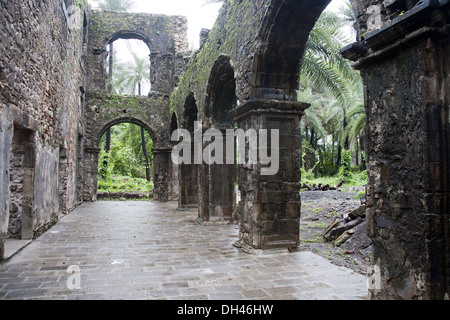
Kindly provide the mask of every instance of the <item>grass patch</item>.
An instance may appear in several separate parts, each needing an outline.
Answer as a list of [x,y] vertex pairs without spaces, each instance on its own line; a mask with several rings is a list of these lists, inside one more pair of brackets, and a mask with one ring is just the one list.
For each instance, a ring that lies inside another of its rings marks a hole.
[[98,185],[98,192],[141,192],[145,193],[151,191],[154,187],[153,182],[149,182],[145,179],[138,178],[134,178],[123,176],[113,176],[104,180],[99,178]]
[[[315,184],[318,185],[321,183],[323,185],[329,184],[332,187],[336,186],[343,178],[338,174],[331,176],[315,176],[312,170],[304,171],[306,170],[302,169],[302,173],[301,184],[305,183],[311,186]],[[348,186],[365,186],[368,182],[367,171],[358,171],[356,172],[349,172],[348,177],[346,177],[344,182],[343,187]]]

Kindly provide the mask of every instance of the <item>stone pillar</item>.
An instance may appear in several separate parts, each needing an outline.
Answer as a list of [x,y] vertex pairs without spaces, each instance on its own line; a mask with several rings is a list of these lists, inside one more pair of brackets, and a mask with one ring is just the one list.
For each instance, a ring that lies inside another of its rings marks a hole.
[[83,193],[83,201],[97,201],[98,176],[98,162],[100,150],[99,148],[84,148],[84,170]]
[[172,148],[166,149],[152,149],[153,155],[154,181],[154,201],[169,201],[169,195],[170,173],[171,158],[171,154]]
[[261,249],[286,248],[296,248],[299,244],[300,210],[301,206],[300,187],[301,137],[300,133],[299,122],[304,111],[309,105],[303,103],[268,100],[254,100],[244,104],[237,109],[237,117],[238,127],[244,130],[253,129],[268,129],[270,137],[270,129],[279,129],[279,171],[274,175],[262,175],[260,170],[264,167],[260,162],[260,153],[257,165],[245,164],[239,164],[239,189],[241,198],[238,206],[239,228],[239,240],[235,245],[250,251]]
[[[200,224],[220,224],[229,223],[233,218],[233,214],[235,206],[235,194],[236,168],[236,164],[227,164],[226,157],[227,157],[226,140],[226,128],[221,128],[216,132],[220,132],[223,139],[223,164],[214,163],[212,164],[203,163],[200,167],[199,180],[199,186],[200,190],[199,197],[199,216],[196,221]],[[211,141],[204,132],[203,140]],[[210,142],[204,143],[204,149]],[[207,129],[203,127],[203,132]]]
[[414,7],[390,21],[378,26],[379,28],[364,35],[365,40],[346,47],[342,52],[344,56],[356,62],[354,66],[361,71],[365,86],[366,125],[368,170],[369,182],[367,188],[367,231],[373,242],[373,266],[371,271],[369,292],[372,299],[443,299],[449,292],[449,202],[449,111],[450,91],[448,58],[450,54],[449,33],[448,29],[450,2],[422,1]]
[[151,73],[150,78],[152,91],[167,93],[171,93],[173,89],[174,62],[174,58],[172,54],[160,54],[162,53],[150,53]]

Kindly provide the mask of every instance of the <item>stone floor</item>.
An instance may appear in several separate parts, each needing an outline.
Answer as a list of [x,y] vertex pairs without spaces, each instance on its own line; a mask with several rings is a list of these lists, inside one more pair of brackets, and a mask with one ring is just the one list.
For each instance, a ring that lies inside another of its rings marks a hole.
[[176,203],[134,202],[105,202],[85,203],[63,219],[41,237],[27,246],[0,267],[0,299],[156,299],[179,300],[252,300],[365,299],[367,295],[367,282],[365,277],[348,269],[332,265],[329,261],[310,252],[302,251],[292,253],[282,250],[269,251],[258,254],[247,254],[232,246],[238,236],[237,225],[201,226],[195,223],[196,211],[176,211]]

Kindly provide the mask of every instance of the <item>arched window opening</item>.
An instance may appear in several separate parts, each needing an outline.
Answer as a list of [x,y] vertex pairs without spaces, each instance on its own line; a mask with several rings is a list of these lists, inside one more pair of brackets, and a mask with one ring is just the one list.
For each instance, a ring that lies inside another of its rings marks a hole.
[[[182,163],[179,167],[180,186],[179,209],[183,209],[198,206],[199,198],[199,192],[198,175],[199,165],[193,164],[186,164]],[[198,119],[198,110],[196,100],[194,94],[190,93],[186,99],[184,109],[183,117],[180,122],[182,128],[188,130],[193,137],[195,129],[195,123]],[[194,159],[194,148],[191,148],[191,159]]]

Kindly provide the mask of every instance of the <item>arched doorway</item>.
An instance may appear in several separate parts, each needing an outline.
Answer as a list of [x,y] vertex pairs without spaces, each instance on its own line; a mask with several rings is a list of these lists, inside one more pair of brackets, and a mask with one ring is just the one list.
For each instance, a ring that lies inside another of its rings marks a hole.
[[[216,154],[213,162],[204,160],[200,170],[200,179],[201,197],[198,222],[203,223],[209,223],[229,221],[233,219],[233,214],[235,209],[236,167],[234,163],[227,163],[227,151],[226,140],[227,129],[234,129],[234,112],[237,105],[236,88],[234,70],[228,56],[220,56],[213,66],[210,76],[207,91],[207,97],[204,111],[206,124],[208,128],[213,130],[222,136],[222,145],[218,146],[222,149],[222,159],[218,159]],[[205,135],[203,139],[204,148],[207,148],[210,143],[217,143],[218,141],[211,141],[218,138],[211,138]]]
[[[173,201],[178,201],[180,196],[179,195],[180,188],[179,185],[179,166],[171,162],[170,169],[170,174],[169,195],[169,199]],[[178,119],[176,112],[173,112],[172,114],[170,126],[170,135],[174,132],[179,128]],[[172,142],[172,146],[174,144],[173,140]]]
[[[199,199],[199,194],[198,171],[199,165],[193,162],[190,164],[180,164],[179,169],[180,192],[179,201],[179,210],[198,207]],[[190,93],[186,99],[182,122],[182,128],[187,129],[192,137],[198,128],[195,128],[195,124],[198,119],[198,111],[197,104],[194,93]],[[191,148],[191,159],[194,159],[194,148]]]

